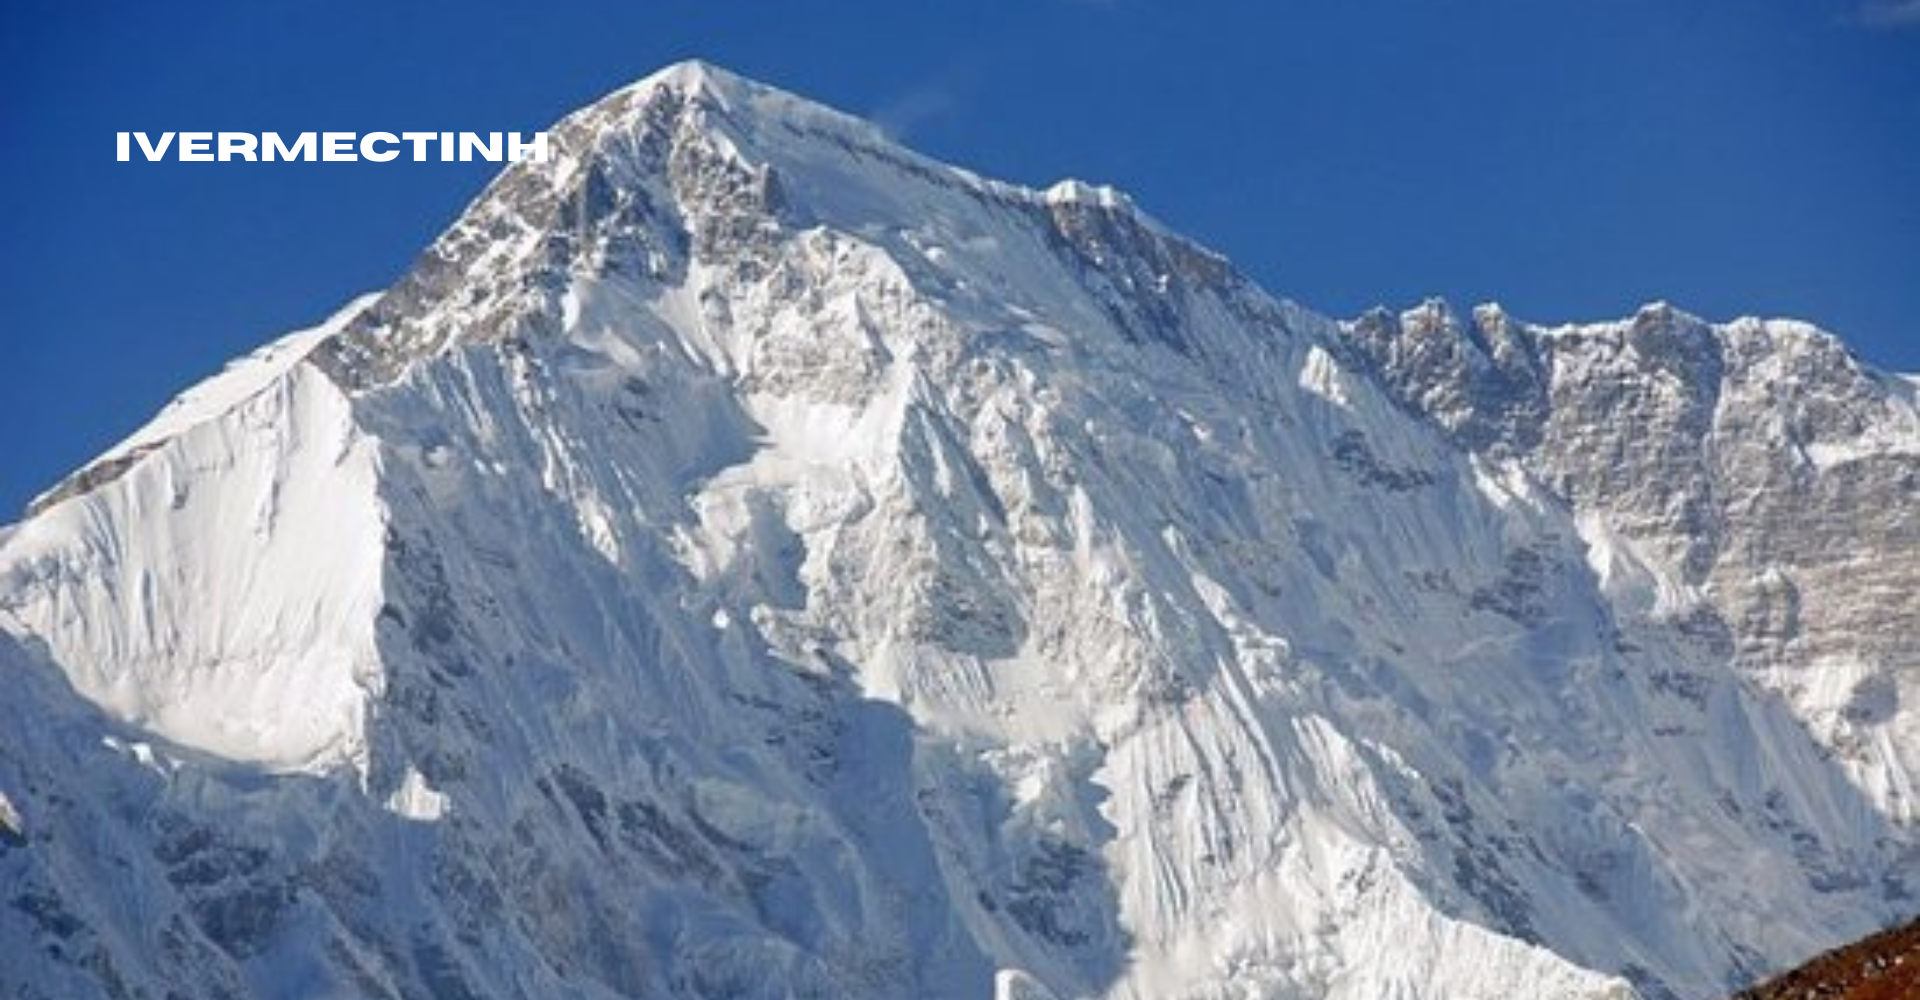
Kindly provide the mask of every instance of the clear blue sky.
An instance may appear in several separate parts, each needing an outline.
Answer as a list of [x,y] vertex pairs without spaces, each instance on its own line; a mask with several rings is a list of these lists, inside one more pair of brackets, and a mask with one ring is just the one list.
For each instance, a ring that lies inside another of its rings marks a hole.
[[1612,318],[1659,297],[1716,319],[1747,313],[1806,317],[1839,332],[1865,357],[1888,368],[1920,371],[1920,0],[1272,0],[912,0],[895,3],[693,0],[531,4],[441,0],[101,3],[90,0],[7,0],[0,8],[0,350],[0,520],[228,358],[392,280],[487,179],[487,164],[204,164],[113,162],[116,130],[530,130],[667,62],[695,55],[881,121],[920,149],[995,176],[1040,185],[1068,175],[1119,185],[1165,222],[1224,252],[1269,289],[1335,315],[1442,294],[1462,304],[1497,298],[1523,318],[1555,320]]

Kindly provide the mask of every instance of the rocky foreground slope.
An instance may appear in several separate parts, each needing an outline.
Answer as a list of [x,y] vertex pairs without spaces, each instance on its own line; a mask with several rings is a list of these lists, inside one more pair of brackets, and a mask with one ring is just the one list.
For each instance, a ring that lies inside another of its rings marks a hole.
[[1617,323],[1551,328],[1437,303],[1338,323],[1270,295],[1110,191],[1067,182],[1043,193],[985,180],[900,149],[864,123],[695,63],[617,92],[555,126],[553,162],[510,167],[395,286],[233,364],[0,533],[0,790],[16,815],[0,842],[0,994],[24,997],[848,997],[1707,998],[1919,910],[1920,427],[1914,382],[1865,367],[1828,334],[1792,321],[1709,323],[1662,305]]
[[1920,921],[1886,930],[1819,956],[1804,965],[1736,995],[1732,1000],[1909,1000],[1920,995]]

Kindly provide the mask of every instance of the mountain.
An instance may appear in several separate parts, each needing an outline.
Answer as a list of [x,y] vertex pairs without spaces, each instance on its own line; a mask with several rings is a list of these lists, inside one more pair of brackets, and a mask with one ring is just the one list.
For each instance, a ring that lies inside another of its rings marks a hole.
[[1792,971],[1737,995],[1733,1000],[1900,1000],[1920,995],[1920,921],[1890,929],[1822,955]]
[[1708,998],[1919,911],[1920,639],[1920,386],[1861,364],[1830,336],[1796,321],[1707,322],[1658,304],[1623,322],[1552,328],[1436,302],[1341,323],[1275,297],[1107,189],[1069,182],[1041,192],[987,180],[900,149],[870,125],[701,64],[682,64],[611,95],[554,126],[551,162],[510,166],[395,285],[235,363],[48,494],[0,538],[0,795],[0,943],[0,991],[18,997],[399,998],[635,997]]

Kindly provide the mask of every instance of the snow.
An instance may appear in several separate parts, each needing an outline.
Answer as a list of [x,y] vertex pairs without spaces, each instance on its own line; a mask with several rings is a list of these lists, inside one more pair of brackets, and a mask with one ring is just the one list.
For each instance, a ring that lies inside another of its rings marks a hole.
[[[20,527],[0,552],[0,628],[35,637],[68,671],[75,688],[113,713],[184,747],[280,770],[324,769],[361,756],[365,702],[379,691],[372,618],[379,609],[382,521],[375,495],[376,448],[355,425],[347,400],[323,375],[296,359],[311,337],[298,335],[215,379],[215,387],[189,393],[138,438],[154,443],[146,456],[109,488],[65,500]],[[229,410],[217,415],[205,408],[228,399]]]
[[0,836],[8,836],[16,838],[24,838],[28,833],[27,824],[11,800],[4,792],[0,792]]
[[1894,409],[1885,422],[1874,424],[1858,435],[1844,440],[1811,442],[1804,446],[1804,452],[1817,469],[1825,470],[1866,459],[1899,456],[1920,457],[1920,410],[1910,406],[1903,409]]
[[1048,204],[1085,204],[1109,210],[1132,210],[1132,202],[1125,194],[1107,185],[1093,185],[1074,179],[1065,179],[1045,190],[1043,197]]
[[[683,63],[568,118],[554,163],[512,167],[435,246],[432,273],[382,304],[379,328],[351,324],[367,299],[195,390],[117,453],[144,457],[0,535],[0,710],[0,785],[49,837],[31,852],[0,852],[0,872],[50,902],[0,911],[0,934],[73,956],[0,969],[0,990],[100,996],[106,964],[153,995],[719,996],[1553,998],[1698,997],[1890,916],[1917,842],[1897,810],[1912,798],[1914,718],[1894,668],[1869,656],[1781,659],[1778,672],[1750,669],[1686,629],[1723,594],[1693,576],[1643,512],[1523,452],[1473,452],[1354,357],[1342,326],[1235,281],[1112,192],[1070,182],[1040,193],[982,179],[890,145],[873,127],[704,65]],[[1612,455],[1576,390],[1630,389],[1606,421],[1661,417],[1682,388],[1629,367],[1631,321],[1535,332],[1559,397],[1546,428]],[[1829,397],[1819,340],[1712,327],[1709,334]],[[1897,455],[1912,397],[1859,381],[1874,418],[1848,458],[1870,474]],[[1077,243],[1078,207],[1139,220],[1122,242]],[[1803,405],[1731,395],[1699,424]],[[1814,443],[1840,448],[1839,421],[1811,421]],[[1741,584],[1787,593],[1792,567]],[[1832,609],[1808,583],[1801,619]],[[1674,475],[1652,462],[1629,487]]]
[[1299,379],[1299,386],[1337,406],[1346,407],[1350,405],[1344,384],[1344,377],[1338,364],[1326,349],[1315,344],[1308,352],[1306,364],[1302,369]]
[[387,800],[387,808],[397,815],[421,822],[437,822],[446,814],[448,797],[433,789],[416,769],[407,768],[401,786]]
[[[171,401],[157,416],[89,464],[89,468],[144,453],[209,420],[218,418],[283,377],[290,367],[300,362],[314,345],[335,334],[381,295],[377,292],[356,297],[321,323],[286,335],[229,364],[221,372],[201,382]],[[46,498],[37,498],[30,506],[39,507]]]
[[1680,581],[1637,550],[1633,542],[1614,530],[1604,515],[1590,511],[1576,515],[1574,524],[1586,549],[1587,563],[1600,587],[1616,609],[1656,620],[1672,620],[1700,607],[1704,599],[1697,589]]

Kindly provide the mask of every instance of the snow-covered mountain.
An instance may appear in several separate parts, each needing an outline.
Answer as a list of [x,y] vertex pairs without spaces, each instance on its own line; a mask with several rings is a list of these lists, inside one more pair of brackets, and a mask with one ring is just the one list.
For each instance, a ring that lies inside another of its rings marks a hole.
[[46,496],[0,542],[0,992],[17,997],[573,997],[1706,998],[1920,909],[1920,389],[1858,363],[1830,336],[1793,321],[1704,322],[1662,305],[1615,324],[1539,328],[1486,306],[1463,318],[1441,303],[1339,323],[1272,296],[1107,190],[1067,182],[1042,193],[986,180],[900,149],[867,124],[700,64],[683,64],[614,94],[555,126],[553,162],[511,166],[394,287],[236,363]]

